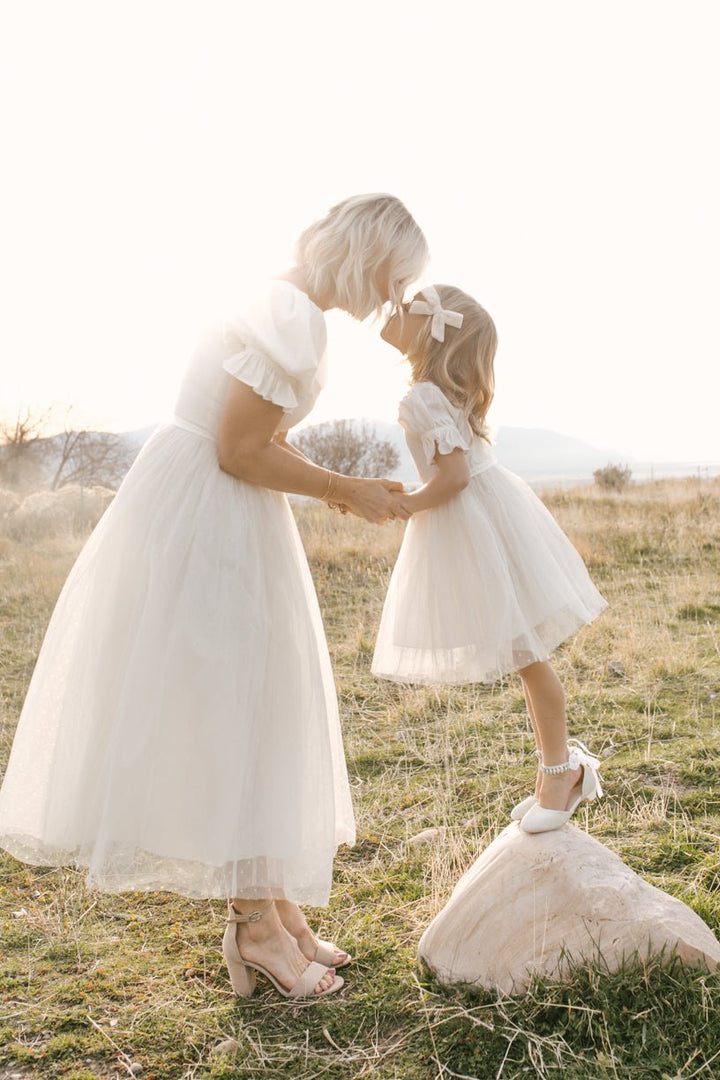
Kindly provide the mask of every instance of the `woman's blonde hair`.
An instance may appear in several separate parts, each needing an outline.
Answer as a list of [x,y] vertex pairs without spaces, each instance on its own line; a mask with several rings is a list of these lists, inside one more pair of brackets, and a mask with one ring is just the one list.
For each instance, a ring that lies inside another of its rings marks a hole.
[[[458,288],[446,285],[434,285],[444,309],[463,314],[463,324],[459,329],[446,324],[444,330],[445,340],[441,343],[431,336],[431,317],[418,331],[408,352],[414,382],[430,381],[436,384],[453,404],[463,409],[474,432],[488,439],[484,420],[494,396],[494,358],[497,347],[497,332],[492,319],[485,309],[469,295]],[[416,299],[422,299],[422,293],[418,293]]]
[[[310,288],[314,295],[360,319],[380,312],[387,299],[394,305],[400,302],[408,285],[420,277],[428,259],[427,243],[421,230],[402,202],[389,194],[371,194],[351,197],[331,208],[325,217],[309,226],[298,239],[295,251],[296,262],[304,270]],[[385,285],[387,296],[380,291]]]

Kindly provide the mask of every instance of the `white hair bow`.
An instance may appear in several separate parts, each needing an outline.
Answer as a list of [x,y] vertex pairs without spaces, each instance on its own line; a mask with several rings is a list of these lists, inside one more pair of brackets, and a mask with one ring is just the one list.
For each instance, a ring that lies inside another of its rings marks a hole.
[[438,293],[434,286],[429,286],[421,290],[421,294],[425,297],[425,301],[421,300],[415,300],[410,304],[409,313],[414,314],[428,315],[432,316],[431,335],[437,341],[444,342],[445,330],[445,325],[449,325],[459,329],[463,324],[463,314],[443,308]]

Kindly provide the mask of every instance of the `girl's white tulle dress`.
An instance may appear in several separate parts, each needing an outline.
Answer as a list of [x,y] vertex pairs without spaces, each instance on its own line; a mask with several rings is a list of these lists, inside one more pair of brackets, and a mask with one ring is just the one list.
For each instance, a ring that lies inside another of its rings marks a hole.
[[437,471],[433,456],[461,448],[467,455],[471,480],[464,490],[441,505],[416,514],[409,520],[387,593],[371,669],[376,675],[403,682],[456,684],[493,681],[532,662],[547,659],[552,650],[578,628],[594,619],[607,605],[591,581],[581,557],[540,500],[523,480],[496,462],[489,442],[474,434],[466,417],[432,382],[416,383],[400,404],[399,419],[421,479],[426,483]]
[[354,823],[332,673],[316,596],[304,552],[286,496],[229,476],[218,467],[215,439],[225,388],[233,376],[283,408],[282,430],[308,414],[324,380],[326,332],[323,313],[293,284],[275,280],[244,314],[213,334],[197,349],[180,391],[175,418],[149,439],[72,569],[51,619],[20,719],[0,797],[0,845],[27,863],[87,866],[87,882],[103,891],[169,890],[192,897],[286,897],[299,903],[326,904],[337,844],[354,842]]

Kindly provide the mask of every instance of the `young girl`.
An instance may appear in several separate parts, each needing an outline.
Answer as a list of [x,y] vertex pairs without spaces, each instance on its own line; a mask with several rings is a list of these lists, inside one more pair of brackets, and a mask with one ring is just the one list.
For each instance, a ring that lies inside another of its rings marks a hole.
[[552,650],[582,625],[594,619],[607,605],[591,581],[581,558],[529,485],[495,461],[484,422],[494,391],[493,362],[498,340],[492,318],[475,300],[456,287],[438,285],[424,288],[411,303],[399,306],[383,328],[382,337],[409,358],[413,386],[401,402],[398,416],[424,486],[402,497],[404,508],[412,513],[388,589],[372,665],[374,674],[397,681],[417,683],[490,683],[512,671],[519,671],[537,745],[539,768],[535,794],[518,803],[510,815],[529,833],[562,827],[580,803],[602,795],[596,758],[574,739],[568,744],[563,687],[547,659]]

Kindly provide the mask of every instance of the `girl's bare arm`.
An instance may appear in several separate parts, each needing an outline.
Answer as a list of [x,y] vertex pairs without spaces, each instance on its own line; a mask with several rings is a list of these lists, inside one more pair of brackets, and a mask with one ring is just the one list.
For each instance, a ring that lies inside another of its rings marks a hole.
[[457,448],[447,454],[436,453],[434,459],[438,471],[429,481],[416,491],[396,497],[411,514],[429,509],[445,502],[465,488],[469,482],[470,477],[466,454],[462,449]]

